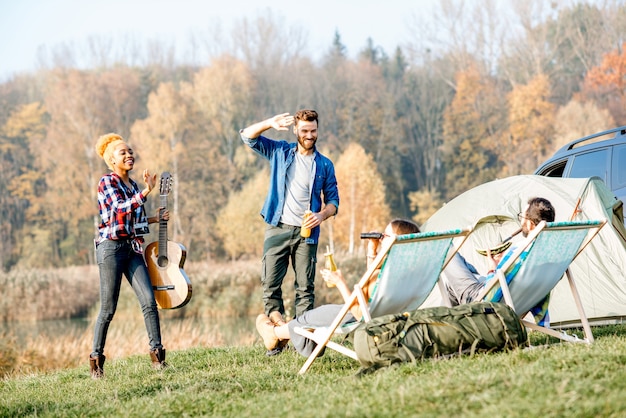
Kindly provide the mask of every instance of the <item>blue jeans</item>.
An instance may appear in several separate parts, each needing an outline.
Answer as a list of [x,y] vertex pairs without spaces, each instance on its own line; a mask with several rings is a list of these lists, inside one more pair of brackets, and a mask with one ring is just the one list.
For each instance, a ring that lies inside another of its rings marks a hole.
[[300,227],[280,224],[276,227],[267,224],[265,234],[262,279],[264,308],[266,315],[276,310],[285,315],[285,310],[282,295],[282,284],[291,260],[295,276],[295,316],[299,316],[314,307],[314,285],[316,262],[317,244],[307,244],[300,234]]
[[162,348],[159,316],[152,286],[143,257],[132,249],[131,242],[127,240],[105,240],[97,245],[96,254],[100,275],[100,296],[101,308],[95,326],[92,356],[103,354],[108,329],[116,310],[119,297],[123,273],[126,277],[137,297],[141,307],[149,339],[149,345],[151,350]]

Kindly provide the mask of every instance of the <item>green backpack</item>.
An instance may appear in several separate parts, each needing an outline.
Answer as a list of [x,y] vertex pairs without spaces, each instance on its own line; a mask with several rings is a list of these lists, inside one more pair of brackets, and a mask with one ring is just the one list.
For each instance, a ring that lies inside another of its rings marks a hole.
[[363,368],[360,372],[366,372],[397,363],[412,362],[429,358],[437,358],[460,354],[470,354],[503,350],[528,345],[527,332],[517,315],[508,305],[502,303],[476,302],[452,307],[436,307],[421,309],[406,313],[381,316],[362,324],[354,331],[353,340],[355,351]]

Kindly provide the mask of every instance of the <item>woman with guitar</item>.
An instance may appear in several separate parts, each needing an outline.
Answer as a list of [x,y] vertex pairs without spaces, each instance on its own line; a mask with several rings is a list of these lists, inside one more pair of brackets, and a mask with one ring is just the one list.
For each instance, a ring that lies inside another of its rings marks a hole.
[[103,366],[105,361],[104,348],[108,329],[117,307],[122,279],[122,274],[126,276],[140,303],[149,339],[150,353],[153,367],[159,369],[165,366],[165,350],[162,346],[160,324],[157,305],[143,255],[142,245],[143,241],[142,235],[148,233],[148,224],[170,219],[167,210],[159,208],[155,217],[146,217],[143,205],[157,182],[157,176],[144,169],[143,174],[144,188],[140,189],[136,182],[130,178],[129,173],[133,168],[135,160],[133,151],[121,136],[112,133],[99,137],[96,146],[96,150],[111,171],[100,179],[98,187],[98,202],[100,217],[97,236],[95,240],[96,254],[100,276],[100,310],[95,326],[93,348],[89,358],[92,377],[96,379],[104,376]]

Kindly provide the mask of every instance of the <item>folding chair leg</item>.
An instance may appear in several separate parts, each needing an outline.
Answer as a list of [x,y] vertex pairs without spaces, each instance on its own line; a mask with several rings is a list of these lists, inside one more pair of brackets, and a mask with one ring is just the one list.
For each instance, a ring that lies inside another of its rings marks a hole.
[[[347,347],[330,340],[326,340],[326,338],[317,338],[320,336],[309,330],[301,329],[296,328],[296,332],[299,334],[311,340],[316,342],[318,348],[319,347],[324,347],[324,345],[329,348],[339,352],[353,359],[359,361],[355,351],[351,350]],[[307,360],[307,364],[311,359],[310,364],[306,365],[301,368],[300,373],[301,374],[305,373],[308,369],[321,350],[316,350],[311,354]]]
[[323,333],[319,339],[313,338],[317,345],[304,364],[300,369],[299,374],[304,374],[311,366],[320,353],[329,343],[335,331],[340,325],[341,322],[350,309],[351,304],[358,298],[353,295],[342,307],[340,312],[328,329],[328,332]]
[[530,329],[546,334],[567,342],[577,343],[589,343],[588,339],[581,339],[574,335],[571,335],[564,332],[559,332],[555,330],[548,328],[540,326],[533,322],[525,320],[522,320],[523,325]]
[[584,332],[585,339],[582,340],[575,336],[569,335],[564,332],[560,333],[552,329],[540,326],[532,322],[525,320],[522,321],[526,327],[552,336],[568,342],[577,342],[594,343],[594,338],[590,326],[584,311],[581,299],[569,268],[565,272],[569,282],[571,291],[580,317]]
[[351,350],[345,346],[344,346],[333,341],[328,341],[326,345],[326,346],[351,358],[358,361],[358,358],[355,351]]
[[590,343],[594,343],[594,338],[587,318],[585,314],[582,302],[575,283],[569,268],[566,271],[566,275],[568,279],[573,297],[575,301],[579,314],[583,328],[586,340]]
[[328,342],[325,344],[320,344],[319,342],[313,351],[309,356],[304,364],[301,368],[299,372],[299,374],[305,374],[311,366],[313,362],[318,356],[322,350],[328,343]]

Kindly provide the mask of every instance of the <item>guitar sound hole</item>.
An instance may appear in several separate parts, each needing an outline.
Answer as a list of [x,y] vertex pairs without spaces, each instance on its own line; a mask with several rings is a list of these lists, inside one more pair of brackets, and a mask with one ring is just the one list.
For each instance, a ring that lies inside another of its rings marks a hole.
[[158,265],[161,267],[166,267],[168,263],[168,261],[167,257],[163,256],[159,256],[158,259]]

